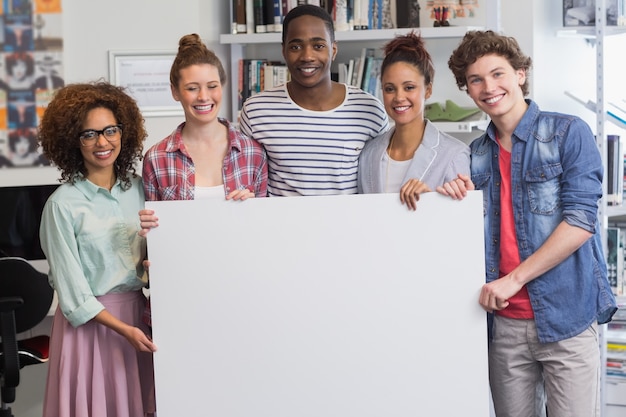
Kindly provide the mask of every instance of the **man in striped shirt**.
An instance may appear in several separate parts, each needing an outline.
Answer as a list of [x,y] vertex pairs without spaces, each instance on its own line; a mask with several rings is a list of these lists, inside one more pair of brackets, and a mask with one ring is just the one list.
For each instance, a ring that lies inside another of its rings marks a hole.
[[376,98],[358,88],[331,81],[331,65],[337,51],[332,18],[323,8],[311,5],[293,7],[283,21],[282,52],[292,79],[285,84],[250,97],[243,105],[240,127],[241,131],[264,146],[268,157],[268,192],[270,196],[322,195],[353,194],[357,192],[357,172],[359,155],[366,141],[377,136],[388,129],[389,121],[383,106]]

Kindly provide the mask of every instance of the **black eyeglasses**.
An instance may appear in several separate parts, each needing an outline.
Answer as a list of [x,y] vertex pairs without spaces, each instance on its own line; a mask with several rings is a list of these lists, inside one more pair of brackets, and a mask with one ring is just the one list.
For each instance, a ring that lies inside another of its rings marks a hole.
[[121,137],[122,129],[123,124],[113,125],[107,126],[101,130],[90,129],[83,131],[79,134],[79,140],[83,146],[91,146],[95,145],[100,135],[103,135],[108,142],[114,142],[118,141]]

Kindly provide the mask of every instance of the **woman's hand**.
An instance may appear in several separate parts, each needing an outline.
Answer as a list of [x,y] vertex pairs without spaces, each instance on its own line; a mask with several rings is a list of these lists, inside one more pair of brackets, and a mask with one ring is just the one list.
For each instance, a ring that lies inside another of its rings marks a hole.
[[467,191],[471,191],[475,189],[475,187],[469,176],[461,174],[458,174],[458,177],[453,180],[443,184],[443,185],[436,188],[436,191],[443,195],[446,195],[456,200],[461,200],[467,195]]
[[154,214],[154,210],[142,209],[139,213],[141,229],[138,233],[141,237],[146,237],[151,228],[158,227],[158,217]]
[[421,193],[428,192],[432,191],[427,184],[416,179],[410,179],[403,185],[400,191],[400,199],[403,204],[406,204],[408,209],[415,211],[416,209],[417,202]]
[[157,348],[148,335],[145,334],[142,330],[137,327],[128,326],[122,333],[122,334],[137,351],[144,352],[155,352]]
[[231,192],[226,196],[226,200],[233,200],[238,201],[236,200],[244,201],[249,198],[254,198],[255,196],[254,192],[246,188],[239,190],[235,190]]
[[137,327],[128,324],[116,318],[105,309],[97,314],[94,318],[95,321],[103,325],[108,327],[125,338],[137,351],[146,352],[154,352],[158,349],[149,336],[144,333],[144,331]]

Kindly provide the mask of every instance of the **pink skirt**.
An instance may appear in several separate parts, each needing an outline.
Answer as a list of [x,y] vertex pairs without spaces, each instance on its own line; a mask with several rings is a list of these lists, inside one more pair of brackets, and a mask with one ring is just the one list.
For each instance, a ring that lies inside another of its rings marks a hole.
[[[43,409],[43,417],[142,417],[147,414],[155,412],[153,357],[151,353],[139,352],[122,336],[105,326],[92,320],[74,329],[57,307],[51,333],[49,367]],[[141,291],[109,294],[97,298],[113,316],[130,325],[136,326],[149,334],[149,328],[141,321],[146,299]]]

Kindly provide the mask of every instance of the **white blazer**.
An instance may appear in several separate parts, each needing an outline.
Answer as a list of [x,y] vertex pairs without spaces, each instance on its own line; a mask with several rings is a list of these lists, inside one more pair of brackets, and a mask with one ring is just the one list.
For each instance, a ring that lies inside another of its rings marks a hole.
[[[426,120],[426,125],[422,142],[415,152],[402,185],[412,178],[418,179],[428,185],[433,191],[438,186],[457,177],[458,173],[470,175],[470,150],[468,145],[444,132],[440,132],[432,122]],[[358,193],[384,193],[385,174],[381,169],[381,162],[395,129],[391,128],[381,135],[367,142],[362,151],[359,158],[358,175]]]

